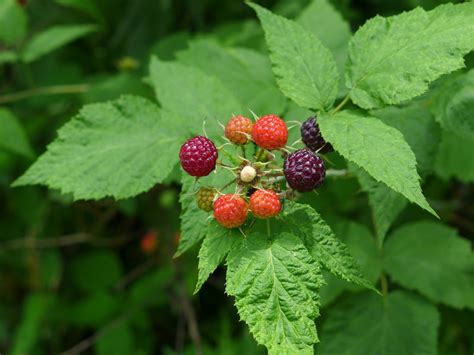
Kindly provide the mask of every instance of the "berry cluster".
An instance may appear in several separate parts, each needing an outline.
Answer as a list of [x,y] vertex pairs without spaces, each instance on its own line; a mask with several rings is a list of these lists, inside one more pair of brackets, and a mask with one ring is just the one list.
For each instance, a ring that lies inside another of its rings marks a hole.
[[[227,143],[218,148],[211,140],[203,136],[192,137],[182,145],[179,155],[181,165],[188,174],[197,178],[209,175],[218,166],[233,172],[236,178],[224,187],[226,187],[235,182],[235,193],[225,195],[215,188],[202,186],[196,193],[196,202],[198,207],[207,212],[213,211],[213,216],[218,223],[227,228],[234,228],[242,226],[250,213],[256,218],[265,219],[277,216],[282,208],[282,200],[294,196],[294,191],[305,192],[315,189],[323,183],[325,176],[325,164],[318,154],[332,151],[332,146],[324,141],[315,117],[308,118],[301,126],[301,140],[307,147],[299,149],[287,145],[288,137],[288,127],[282,119],[275,115],[268,115],[258,118],[255,123],[249,118],[240,115],[232,117],[227,123],[224,132]],[[233,157],[232,161],[240,162],[234,168],[218,161],[218,152],[229,144],[235,144],[241,151],[244,157],[226,152],[226,156]],[[245,157],[248,143],[255,144],[251,160]],[[280,152],[283,160],[283,170],[281,161],[277,157],[276,152]]]

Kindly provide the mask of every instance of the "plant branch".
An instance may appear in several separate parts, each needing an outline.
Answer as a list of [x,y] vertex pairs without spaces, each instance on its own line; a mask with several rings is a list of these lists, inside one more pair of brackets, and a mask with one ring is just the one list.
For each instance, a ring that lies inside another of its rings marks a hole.
[[32,97],[49,95],[62,94],[72,94],[83,93],[89,90],[89,85],[85,84],[76,84],[72,85],[60,85],[56,86],[42,87],[21,91],[14,93],[0,96],[0,104],[4,104],[30,98]]
[[349,100],[350,98],[348,93],[347,96],[332,110],[330,114],[332,115],[336,113],[344,107]]

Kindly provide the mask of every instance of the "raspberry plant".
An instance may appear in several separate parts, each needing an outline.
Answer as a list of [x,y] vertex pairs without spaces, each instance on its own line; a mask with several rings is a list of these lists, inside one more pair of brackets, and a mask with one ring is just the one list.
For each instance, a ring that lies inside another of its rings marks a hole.
[[[377,16],[357,29],[343,52],[337,50],[338,44],[320,40],[318,31],[311,31],[313,13],[322,10],[340,24],[341,38],[351,36],[339,15],[324,1],[316,1],[294,22],[251,2],[265,34],[274,78],[265,71],[251,70],[256,63],[267,63],[264,55],[243,48],[230,52],[204,40],[197,40],[170,62],[151,57],[148,77],[159,105],[142,97],[126,95],[116,100],[87,105],[58,131],[58,137],[13,186],[40,184],[72,195],[74,199],[131,198],[170,178],[182,182],[181,238],[176,257],[200,243],[197,292],[220,264],[226,264],[226,293],[234,299],[240,318],[246,322],[255,339],[273,354],[311,354],[319,339],[314,320],[320,315],[321,288],[333,275],[366,290],[329,316],[322,330],[321,354],[369,354],[435,353],[439,314],[432,302],[473,309],[472,270],[473,265],[471,247],[448,228],[433,221],[412,223],[398,229],[384,243],[391,224],[409,202],[437,217],[436,213],[423,194],[420,183],[435,169],[440,176],[460,175],[449,153],[440,153],[436,167],[431,166],[432,143],[430,125],[437,124],[442,128],[442,152],[473,139],[473,124],[463,108],[471,102],[465,88],[472,84],[473,72],[460,72],[447,78],[441,76],[464,68],[463,57],[474,49],[474,3],[446,4],[429,11],[419,8],[388,18]],[[367,276],[346,247],[313,206],[326,192],[323,185],[330,179],[348,175],[356,176],[368,197],[373,216],[377,240],[375,256],[380,263],[374,278]],[[245,85],[263,85],[253,92],[244,90],[238,80],[224,80],[219,77],[243,65],[248,74]],[[223,69],[196,58],[202,53],[218,53],[230,64]],[[33,43],[25,49],[23,60],[28,63],[40,55]],[[68,38],[78,37],[93,30],[90,26],[70,29]],[[434,108],[436,124],[425,118],[427,103]],[[347,161],[345,169],[331,169],[333,158]],[[353,339],[361,328],[374,338]],[[389,290],[387,278],[406,289]],[[434,89],[424,96],[433,81],[444,90]],[[178,158],[185,172],[177,172]],[[412,134],[418,128],[424,140]],[[448,249],[455,250],[454,256],[443,254]],[[415,290],[427,298],[422,298],[407,290]],[[462,178],[472,179],[472,170]],[[424,270],[429,262],[434,271]],[[443,286],[451,283],[449,293]],[[290,142],[292,131],[297,139]],[[248,116],[258,116],[254,123]]]

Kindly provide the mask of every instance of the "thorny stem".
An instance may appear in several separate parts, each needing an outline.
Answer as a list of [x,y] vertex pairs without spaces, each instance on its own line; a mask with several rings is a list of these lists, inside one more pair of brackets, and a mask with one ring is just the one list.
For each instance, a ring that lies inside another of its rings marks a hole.
[[331,115],[335,114],[336,113],[345,106],[345,105],[348,101],[350,97],[349,98],[349,94],[334,108],[335,109],[331,111]]
[[48,95],[61,94],[74,94],[87,92],[89,89],[89,85],[85,84],[77,84],[73,85],[60,85],[56,86],[42,87],[21,91],[14,93],[0,96],[0,104],[4,104],[30,98],[31,97]]

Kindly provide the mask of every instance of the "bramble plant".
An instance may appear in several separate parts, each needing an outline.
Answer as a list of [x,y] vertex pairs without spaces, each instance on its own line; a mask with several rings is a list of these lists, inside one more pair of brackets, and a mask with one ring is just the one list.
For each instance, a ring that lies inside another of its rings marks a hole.
[[[433,172],[446,177],[460,174],[450,159],[452,146],[474,140],[473,101],[474,73],[462,71],[465,55],[474,50],[474,2],[442,5],[428,11],[419,8],[389,17],[377,16],[366,22],[351,37],[349,27],[326,0],[314,0],[297,20],[288,19],[250,2],[262,26],[274,77],[268,75],[266,57],[253,49],[228,49],[206,39],[196,39],[172,61],[151,57],[147,82],[152,85],[159,105],[140,96],[126,95],[112,101],[85,105],[80,112],[60,129],[56,140],[12,186],[40,184],[73,196],[74,200],[127,199],[149,190],[155,185],[171,179],[181,182],[181,238],[176,254],[176,258],[200,243],[196,294],[219,265],[226,265],[225,293],[233,298],[239,315],[258,343],[264,345],[270,354],[312,354],[319,339],[314,320],[320,315],[322,286],[336,277],[345,281],[335,293],[354,288],[360,292],[329,314],[322,328],[318,354],[435,354],[440,317],[435,303],[474,310],[473,254],[468,242],[437,220],[436,205],[425,198],[420,184]],[[360,239],[372,264],[362,265],[312,204],[327,193],[326,184],[349,176],[356,177],[368,197],[375,229],[375,241]],[[397,229],[384,241],[393,222],[409,202],[435,217],[431,220],[409,223]],[[343,44],[324,41],[311,29],[319,15],[331,18]],[[143,253],[151,253],[156,249],[155,233],[142,241]],[[37,55],[33,43],[23,51],[26,63]],[[434,166],[439,131],[445,147]],[[69,36],[79,36],[95,29],[82,26]],[[474,171],[471,163],[468,178],[472,182]],[[398,289],[389,288],[389,282],[399,285]],[[372,336],[361,337],[361,329]]]

